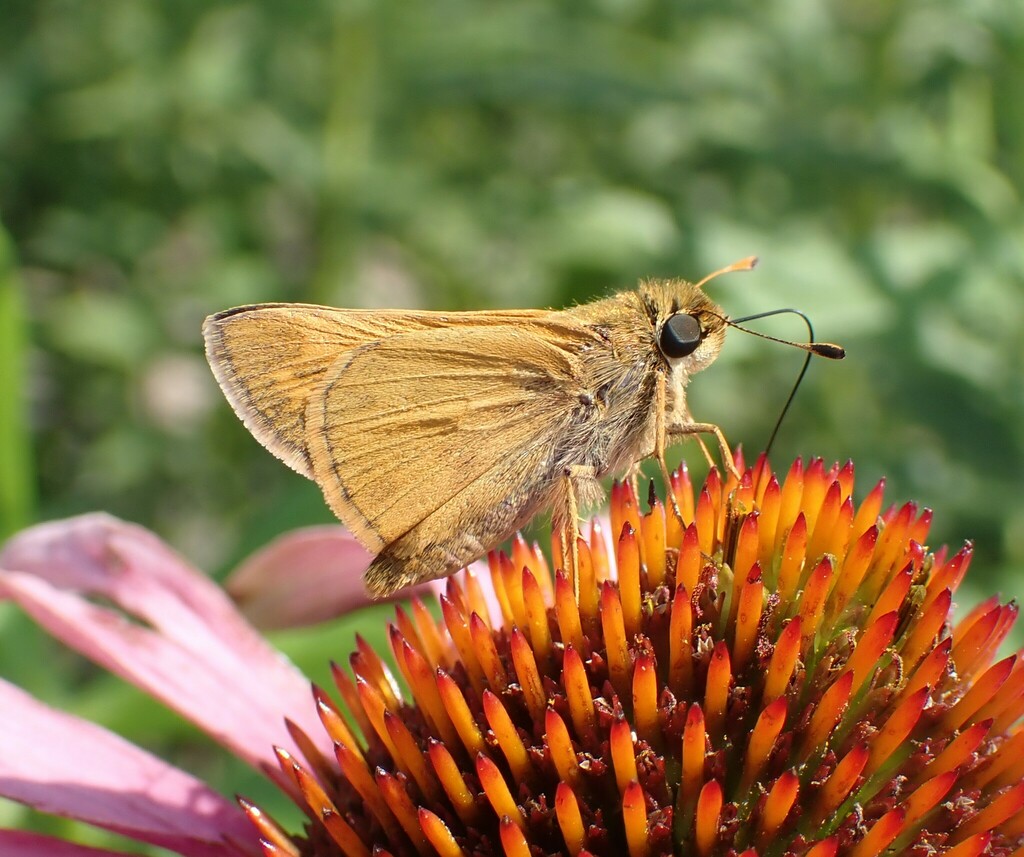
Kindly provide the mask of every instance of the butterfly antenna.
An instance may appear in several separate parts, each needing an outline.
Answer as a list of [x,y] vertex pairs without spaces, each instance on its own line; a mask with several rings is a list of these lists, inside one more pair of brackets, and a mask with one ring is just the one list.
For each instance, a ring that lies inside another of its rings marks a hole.
[[[830,359],[844,359],[846,350],[837,344],[814,341],[813,326],[808,316],[798,309],[784,308],[755,314],[732,320],[723,317],[722,320],[728,325],[749,334],[771,341],[799,348],[806,352],[806,356],[798,376],[780,413],[764,450],[765,455],[768,455],[799,387],[807,371],[812,355],[816,355]],[[741,326],[743,323],[786,313],[794,314],[802,318],[808,329],[809,341],[805,343],[791,341],[767,335]]]
[[755,267],[758,261],[758,257],[754,256],[749,256],[711,273],[706,276],[694,285],[696,288],[700,289],[708,282],[722,275],[733,272],[740,271],[750,271]]

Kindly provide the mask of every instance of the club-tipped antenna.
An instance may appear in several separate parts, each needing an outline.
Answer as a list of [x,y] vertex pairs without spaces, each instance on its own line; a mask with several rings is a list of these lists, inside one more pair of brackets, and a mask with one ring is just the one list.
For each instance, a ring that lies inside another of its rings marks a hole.
[[738,271],[750,271],[755,267],[758,261],[758,256],[750,256],[737,261],[723,268],[717,270],[707,275],[694,286],[699,289],[708,282],[722,275]]
[[[728,325],[751,335],[774,342],[801,349],[811,354],[829,359],[844,359],[846,350],[841,346],[833,343],[813,341],[813,328],[809,319],[803,312],[792,308],[785,308],[752,315],[737,319],[720,318]],[[777,315],[784,313],[792,313],[800,316],[806,323],[812,340],[806,343],[787,340],[742,327],[741,323],[770,316]]]
[[[795,397],[797,391],[807,371],[812,355],[816,355],[830,359],[844,359],[846,350],[841,346],[831,343],[815,342],[813,326],[808,316],[801,311],[793,308],[784,308],[750,315],[737,319],[720,318],[729,326],[758,337],[804,350],[806,354],[802,367],[776,422],[764,450],[765,456],[769,454],[784,419]],[[802,318],[807,327],[810,341],[806,343],[796,342],[775,337],[742,327],[743,323],[786,313],[794,314]],[[722,273],[729,269],[723,269]]]

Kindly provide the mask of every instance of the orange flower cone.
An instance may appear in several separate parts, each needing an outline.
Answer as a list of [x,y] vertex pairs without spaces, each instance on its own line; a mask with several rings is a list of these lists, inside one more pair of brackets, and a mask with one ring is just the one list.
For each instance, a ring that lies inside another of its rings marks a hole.
[[243,804],[270,855],[599,855],[765,855],[1024,855],[1024,663],[998,654],[1018,610],[990,600],[953,624],[952,599],[970,563],[971,545],[952,555],[926,548],[931,514],[911,503],[883,510],[882,483],[854,505],[854,467],[796,462],[781,483],[762,459],[738,483],[713,471],[696,493],[684,468],[673,475],[668,506],[652,495],[644,512],[629,483],[614,487],[610,515],[614,544],[606,544],[596,525],[579,544],[579,600],[563,572],[551,575],[540,551],[517,539],[510,554],[491,555],[487,582],[472,573],[447,580],[438,619],[420,602],[399,613],[389,635],[398,677],[364,644],[352,657],[353,678],[339,668],[334,674],[343,706],[318,687],[315,705],[336,752],[330,760],[296,727],[293,736],[309,755],[278,754],[279,763],[309,819],[302,836],[290,836],[250,803]]

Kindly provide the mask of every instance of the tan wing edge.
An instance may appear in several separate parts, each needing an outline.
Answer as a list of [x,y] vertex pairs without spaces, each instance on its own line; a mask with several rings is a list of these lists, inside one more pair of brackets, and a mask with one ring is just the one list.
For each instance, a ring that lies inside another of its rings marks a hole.
[[[306,448],[304,433],[304,416],[306,401],[316,385],[314,378],[303,386],[295,383],[297,371],[289,363],[287,351],[301,355],[306,337],[279,339],[290,308],[270,305],[235,308],[213,315],[204,320],[203,329],[207,358],[216,379],[233,410],[245,426],[262,445],[296,472],[311,479],[315,478]],[[321,375],[339,355],[333,348],[329,355],[322,355]],[[273,377],[291,376],[291,383],[275,386]],[[289,328],[300,327],[288,320]]]

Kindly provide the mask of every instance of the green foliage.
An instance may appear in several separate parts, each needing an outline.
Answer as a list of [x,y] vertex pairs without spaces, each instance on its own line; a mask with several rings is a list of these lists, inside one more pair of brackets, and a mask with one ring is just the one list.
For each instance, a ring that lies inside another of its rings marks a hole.
[[[288,526],[330,519],[316,489],[271,458],[238,424],[210,379],[200,348],[202,317],[231,305],[269,300],[440,308],[565,305],[660,275],[697,276],[752,252],[763,258],[757,272],[715,282],[712,293],[735,315],[794,305],[813,316],[819,337],[848,346],[846,363],[813,366],[772,457],[779,464],[801,454],[856,460],[861,489],[887,474],[893,501],[914,498],[936,509],[935,541],[978,540],[977,573],[1016,595],[1024,566],[1024,208],[1024,4],[969,0],[772,0],[759,4],[604,0],[596,4],[348,1],[268,3],[37,0],[7,3],[0,46],[0,209],[18,255],[31,343],[24,356],[5,303],[0,434],[5,502],[16,520],[35,508],[29,485],[38,473],[40,519],[100,507],[150,526],[207,569],[218,570]],[[719,363],[692,383],[692,409],[752,451],[764,443],[798,368],[799,355],[734,332]],[[31,392],[34,451],[11,420],[21,385]],[[781,320],[763,324],[767,333],[800,338],[801,328]],[[2,270],[0,300],[16,294]]]
[[13,249],[6,234],[0,225],[0,365],[5,369],[0,375],[0,471],[3,475],[0,485],[0,540],[31,522],[34,515],[34,466],[27,417],[27,400],[23,393],[25,341],[21,285],[17,277]]

